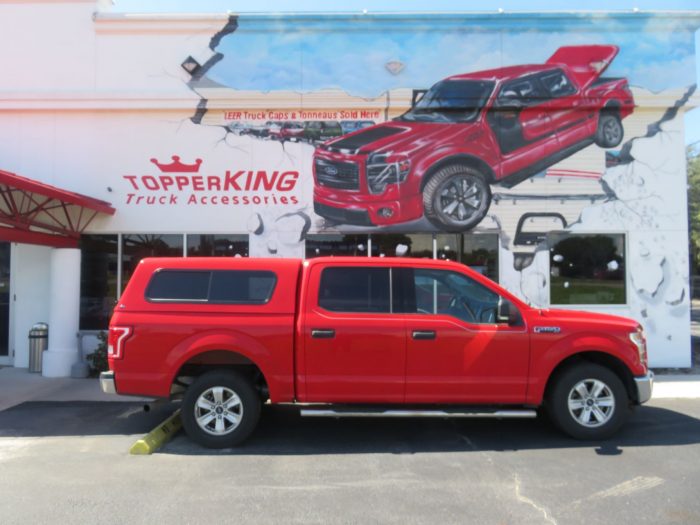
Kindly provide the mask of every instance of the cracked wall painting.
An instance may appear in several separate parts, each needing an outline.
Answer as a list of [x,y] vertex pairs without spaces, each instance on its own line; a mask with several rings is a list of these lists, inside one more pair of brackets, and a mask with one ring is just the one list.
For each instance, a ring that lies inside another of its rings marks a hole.
[[208,230],[249,233],[251,256],[304,256],[304,240],[309,233],[497,232],[499,236],[499,282],[535,306],[552,305],[555,281],[566,288],[564,255],[555,252],[551,232],[622,234],[621,257],[607,260],[607,271],[618,274],[626,268],[621,304],[594,308],[637,318],[646,328],[654,366],[683,365],[689,358],[689,305],[683,112],[696,104],[694,35],[697,28],[681,20],[646,15],[636,20],[573,14],[564,19],[532,16],[511,18],[454,16],[383,16],[323,18],[232,17],[213,33],[207,47],[183,54],[183,68],[189,72],[187,87],[199,98],[190,118],[173,126],[177,140],[159,149],[146,175],[123,175],[128,207],[157,207],[177,225],[181,215],[206,217]]

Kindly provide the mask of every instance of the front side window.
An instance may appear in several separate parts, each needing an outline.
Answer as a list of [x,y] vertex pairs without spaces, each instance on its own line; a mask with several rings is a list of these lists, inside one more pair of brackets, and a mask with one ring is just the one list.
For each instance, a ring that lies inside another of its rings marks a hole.
[[544,74],[539,78],[547,94],[552,98],[557,98],[574,94],[577,90],[562,70],[556,70]]
[[497,105],[501,107],[510,107],[514,106],[519,107],[529,106],[537,104],[542,101],[545,97],[539,84],[534,76],[530,76],[505,83],[498,94]]
[[556,305],[626,304],[624,234],[581,234],[553,233],[549,235],[551,280],[550,289],[550,303]]
[[378,267],[331,267],[323,269],[320,282],[318,303],[320,307],[330,311],[343,312],[386,313],[391,312],[390,289],[390,269]]
[[499,299],[499,295],[465,275],[451,271],[428,269],[412,269],[415,297],[405,297],[404,302],[407,313],[450,315],[468,323],[481,324],[495,324]]

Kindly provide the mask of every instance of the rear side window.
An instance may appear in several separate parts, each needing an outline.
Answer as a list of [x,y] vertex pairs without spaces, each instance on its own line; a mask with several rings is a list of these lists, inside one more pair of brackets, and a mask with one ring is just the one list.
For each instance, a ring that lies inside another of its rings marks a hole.
[[248,271],[226,270],[203,271],[195,270],[162,270],[154,273],[146,290],[146,299],[155,302],[192,302],[242,304],[264,304],[270,300],[276,284],[276,277],[274,273],[265,271]]
[[389,313],[391,309],[390,300],[390,268],[368,267],[335,267],[323,269],[319,290],[319,306],[329,311],[348,312]]

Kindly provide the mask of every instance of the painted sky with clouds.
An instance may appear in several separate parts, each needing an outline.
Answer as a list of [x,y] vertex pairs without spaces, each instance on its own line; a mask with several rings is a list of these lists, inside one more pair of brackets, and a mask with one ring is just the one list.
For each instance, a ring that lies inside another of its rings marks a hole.
[[[627,15],[501,15],[435,15],[428,17],[415,15],[307,17],[240,16],[238,30],[224,38],[217,49],[225,57],[207,74],[211,79],[234,89],[264,91],[288,90],[306,92],[338,87],[353,95],[373,97],[393,88],[424,88],[449,75],[515,64],[542,63],[560,46],[583,44],[616,44],[621,51],[605,75],[627,77],[630,84],[654,91],[688,86],[696,82],[695,33],[700,25],[700,18],[683,18],[657,14]],[[391,60],[401,61],[406,68],[398,75],[391,75],[384,65]]]

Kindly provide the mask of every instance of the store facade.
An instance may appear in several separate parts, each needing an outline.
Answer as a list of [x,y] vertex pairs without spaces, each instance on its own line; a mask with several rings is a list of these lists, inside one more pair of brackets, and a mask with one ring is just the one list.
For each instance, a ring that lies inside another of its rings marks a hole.
[[[695,43],[700,13],[365,15],[230,16],[112,14],[104,1],[0,2],[0,40],[11,53],[0,89],[0,169],[112,205],[114,214],[99,212],[79,234],[75,248],[5,234],[0,241],[0,365],[28,366],[27,332],[33,323],[56,318],[61,304],[77,304],[64,325],[82,333],[86,352],[94,345],[94,332],[106,328],[111,310],[139,260],[147,256],[311,257],[325,255],[437,257],[467,263],[534,305],[586,309],[634,317],[646,328],[652,367],[690,365],[690,327],[685,158],[683,113],[697,105]],[[0,222],[16,230],[46,233],[41,224],[9,224],[10,206],[0,200]],[[78,354],[76,345],[48,375],[65,375]],[[59,287],[66,272],[79,280],[79,292]]]

